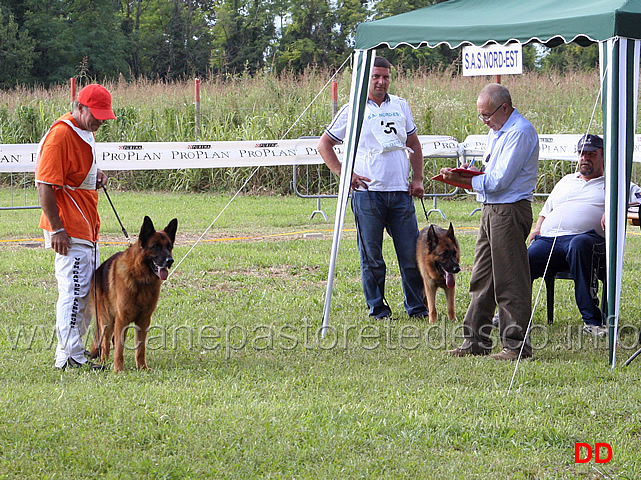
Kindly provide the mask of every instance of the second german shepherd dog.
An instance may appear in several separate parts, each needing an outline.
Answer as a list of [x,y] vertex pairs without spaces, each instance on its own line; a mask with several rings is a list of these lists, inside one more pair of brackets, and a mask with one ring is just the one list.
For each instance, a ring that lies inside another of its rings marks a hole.
[[99,357],[103,363],[109,358],[110,344],[114,344],[114,356],[113,371],[123,371],[124,355],[124,345],[128,324],[135,323],[136,365],[138,369],[148,369],[145,354],[146,339],[152,316],[157,304],[162,282],[168,278],[168,270],[173,264],[172,252],[177,228],[177,219],[172,219],[163,231],[156,231],[150,218],[145,216],[137,242],[124,251],[115,254],[109,258],[95,271],[91,289],[91,312],[96,315],[96,332],[90,354],[93,359]]
[[425,296],[429,314],[430,323],[436,322],[438,318],[436,307],[436,292],[439,287],[444,289],[447,303],[447,311],[449,320],[456,321],[455,302],[455,276],[460,270],[460,250],[458,242],[455,236],[451,222],[448,231],[433,224],[422,229],[419,234],[416,251],[418,268],[423,279]]

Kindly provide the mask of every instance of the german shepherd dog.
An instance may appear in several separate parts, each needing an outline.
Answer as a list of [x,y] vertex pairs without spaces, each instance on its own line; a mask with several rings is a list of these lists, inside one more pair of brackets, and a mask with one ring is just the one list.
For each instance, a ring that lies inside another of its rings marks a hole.
[[451,222],[448,231],[433,224],[422,229],[419,234],[416,251],[418,268],[423,279],[425,296],[429,314],[429,323],[435,323],[438,318],[436,307],[436,296],[437,288],[443,288],[446,294],[448,319],[456,322],[455,301],[455,276],[460,270],[460,250],[458,242],[455,236]]
[[173,264],[172,252],[177,228],[177,219],[172,219],[163,231],[156,231],[150,218],[145,216],[137,242],[129,246],[127,250],[115,254],[109,258],[95,271],[91,289],[91,312],[96,314],[96,332],[90,354],[93,359],[99,357],[103,363],[109,358],[110,342],[114,344],[114,356],[113,371],[118,372],[123,370],[124,356],[124,345],[128,324],[135,323],[136,363],[137,369],[148,369],[145,354],[145,345],[152,314],[158,302],[161,285],[168,277],[168,270]]

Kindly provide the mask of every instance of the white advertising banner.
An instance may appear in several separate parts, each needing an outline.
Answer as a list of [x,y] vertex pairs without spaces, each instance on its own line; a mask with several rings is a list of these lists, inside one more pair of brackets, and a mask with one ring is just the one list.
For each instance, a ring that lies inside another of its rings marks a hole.
[[[145,170],[199,168],[263,166],[298,164],[316,164],[322,161],[316,149],[317,139],[299,139],[301,140],[217,142],[156,142],[96,143],[99,168],[105,171],[122,170]],[[0,147],[0,172],[34,172],[38,144],[7,145],[3,143]]]
[[[558,135],[539,135],[540,148],[539,155],[540,160],[564,160],[577,161],[578,157],[577,144],[582,135],[580,134],[560,134]],[[486,135],[469,135],[461,145],[462,150],[467,157],[482,156],[485,150],[487,137]],[[635,137],[633,156],[633,162],[641,162],[641,134],[637,134]]]
[[[322,164],[323,162],[317,150],[318,138],[303,138],[305,139],[214,142],[140,142],[118,143],[97,143],[98,167],[105,171],[124,170],[143,170],[270,166],[285,165],[303,165]],[[0,149],[0,172],[34,172],[38,144],[1,144]],[[457,140],[449,136],[426,136],[419,136],[425,156],[457,156],[459,145]],[[343,154],[343,145],[337,145],[335,149],[340,159]]]
[[[304,139],[225,142],[153,142],[97,143],[98,165],[103,171],[239,167],[290,165],[314,165],[323,163],[317,149],[318,137]],[[470,135],[461,143],[451,136],[429,135],[419,135],[424,157],[450,158],[462,155],[469,157],[481,156],[485,149],[486,135]],[[0,173],[19,172],[34,172],[37,144],[0,144]],[[556,135],[540,135],[540,160],[578,160],[576,146],[581,134],[560,134]],[[641,163],[641,133],[635,136],[633,160]],[[343,154],[343,145],[337,145],[335,149],[340,159]]]
[[463,73],[464,76],[500,75],[507,74],[521,74],[523,70],[522,63],[522,45],[519,43],[513,43],[506,46],[502,45],[488,45],[483,47],[469,46],[463,47],[462,55]]

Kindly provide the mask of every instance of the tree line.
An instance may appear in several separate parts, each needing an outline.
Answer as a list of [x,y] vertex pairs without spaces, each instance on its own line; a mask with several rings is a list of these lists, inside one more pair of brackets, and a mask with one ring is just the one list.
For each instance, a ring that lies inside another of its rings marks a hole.
[[[0,0],[0,88],[7,89],[22,84],[47,86],[65,82],[72,77],[85,78],[98,81],[141,78],[166,81],[216,75],[254,74],[265,71],[279,74],[284,71],[299,72],[314,66],[337,67],[346,59],[353,47],[356,27],[361,22],[383,18],[428,6],[443,0]],[[542,56],[541,51],[531,46],[523,48],[525,69],[595,68],[599,52],[593,46],[586,49],[573,46],[558,47]],[[433,49],[400,48],[381,52],[393,62],[407,68],[444,69],[457,67],[461,52],[443,46]]]

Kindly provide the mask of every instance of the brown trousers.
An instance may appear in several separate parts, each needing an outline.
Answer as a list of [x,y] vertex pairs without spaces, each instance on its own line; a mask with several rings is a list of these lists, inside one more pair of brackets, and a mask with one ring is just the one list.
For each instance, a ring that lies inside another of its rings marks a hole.
[[[514,350],[520,349],[526,333],[531,314],[531,282],[526,241],[532,225],[532,211],[531,202],[525,199],[511,204],[483,204],[481,222],[476,244],[474,263],[470,283],[471,302],[463,323],[464,333],[464,341],[462,348],[491,350],[492,341],[489,335],[491,331],[491,321],[497,305],[500,319],[499,331],[502,347]],[[523,349],[524,354],[531,355],[531,346],[528,338]]]

